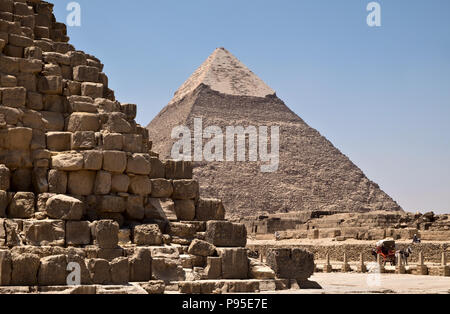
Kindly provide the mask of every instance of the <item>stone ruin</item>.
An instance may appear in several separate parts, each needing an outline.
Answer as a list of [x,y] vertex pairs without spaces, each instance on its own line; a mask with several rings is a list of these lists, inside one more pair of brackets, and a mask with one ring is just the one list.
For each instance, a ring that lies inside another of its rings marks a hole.
[[360,240],[378,240],[388,238],[392,238],[396,240],[411,240],[415,234],[424,241],[450,241],[450,215],[436,215],[432,212],[423,214],[417,213],[379,211],[363,213],[342,213],[330,211],[307,211],[296,213],[254,216],[246,217],[235,221],[245,224],[249,235],[256,238],[273,237],[276,231],[281,239],[334,239],[338,241],[344,241],[349,239]]
[[[0,286],[20,286],[21,292],[37,292],[54,291],[48,287],[65,286],[74,263],[80,266],[80,285],[126,285],[131,282],[139,282],[134,292],[163,293],[164,289],[192,293],[248,292],[281,289],[289,286],[289,278],[278,280],[274,271],[256,259],[249,260],[246,249],[247,233],[244,225],[226,221],[224,206],[220,200],[200,198],[198,181],[192,179],[192,164],[184,162],[163,161],[153,152],[148,130],[135,123],[136,105],[119,103],[108,85],[108,78],[103,71],[103,65],[96,57],[77,50],[69,43],[65,25],[55,21],[52,4],[38,0],[0,0],[0,222]],[[91,287],[70,290],[86,293],[102,291]],[[307,279],[311,274],[305,273],[291,278]]]

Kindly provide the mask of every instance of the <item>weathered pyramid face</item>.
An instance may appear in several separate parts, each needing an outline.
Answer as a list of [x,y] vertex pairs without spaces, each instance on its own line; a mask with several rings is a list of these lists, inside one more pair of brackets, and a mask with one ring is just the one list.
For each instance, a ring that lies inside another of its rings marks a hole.
[[201,84],[207,85],[213,90],[223,94],[240,96],[263,97],[276,94],[275,92],[228,51],[224,48],[217,48],[208,58],[183,85],[179,88],[171,102],[176,102],[182,99],[186,96],[191,93]]
[[[185,126],[191,130],[193,136],[195,129],[195,121],[202,121],[203,131],[209,127],[219,127],[225,137],[227,127],[256,127],[279,128],[279,165],[275,172],[261,172],[262,158],[252,161],[248,155],[245,162],[234,160],[197,162],[194,173],[201,183],[201,190],[207,195],[223,199],[229,214],[239,216],[244,216],[264,212],[269,213],[314,210],[348,211],[401,210],[398,204],[365,176],[362,171],[318,132],[310,127],[294,113],[276,96],[275,92],[226,50],[221,48],[216,50],[176,93],[174,98],[149,125],[150,137],[154,142],[154,151],[165,157],[171,157],[174,145],[179,139],[172,139],[172,132],[176,127]],[[203,147],[209,142],[203,139]]]

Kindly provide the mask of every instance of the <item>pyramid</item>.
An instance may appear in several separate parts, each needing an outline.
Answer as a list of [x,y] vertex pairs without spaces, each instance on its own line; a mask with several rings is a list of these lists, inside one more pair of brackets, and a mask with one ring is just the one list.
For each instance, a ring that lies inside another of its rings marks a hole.
[[403,210],[377,184],[369,180],[359,168],[317,131],[309,126],[277,97],[276,93],[228,51],[219,47],[181,87],[170,102],[154,119],[148,126],[150,137],[155,143],[153,150],[165,158],[170,157],[173,145],[178,139],[171,139],[171,131],[178,126],[186,126],[193,131],[194,119],[202,118],[203,128],[210,126],[217,126],[224,130],[229,126],[278,126],[280,130],[280,160],[278,170],[272,173],[263,173],[260,168],[261,162],[216,161],[208,162],[197,162],[194,167],[194,175],[201,183],[200,189],[205,195],[222,199],[230,216],[241,217],[263,213],[275,213],[326,210],[340,212],[363,212],[380,210],[391,211]]
[[[20,1],[0,0],[0,293],[19,291],[49,292],[62,291],[60,286],[71,285],[66,292],[73,293],[163,293],[167,283],[181,292],[254,292],[260,290],[258,278],[276,285],[276,274],[264,264],[250,261],[245,248],[247,240],[245,225],[226,221],[224,208],[221,200],[202,197],[199,192],[199,183],[193,179],[192,164],[188,162],[158,159],[153,152],[148,130],[135,123],[137,105],[120,103],[108,85],[108,79],[98,58],[77,49],[70,44],[65,25],[57,22],[53,13],[53,4],[38,0]],[[313,266],[312,256],[307,254],[309,269]],[[311,272],[294,275],[306,279]],[[104,285],[116,286],[102,291]]]

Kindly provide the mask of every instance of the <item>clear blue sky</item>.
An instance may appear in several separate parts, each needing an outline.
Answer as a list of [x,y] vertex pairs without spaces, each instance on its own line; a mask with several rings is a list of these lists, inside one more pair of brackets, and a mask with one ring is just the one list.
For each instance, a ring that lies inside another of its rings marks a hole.
[[[111,85],[120,101],[139,104],[138,122],[145,126],[167,104],[176,90],[216,47],[226,47],[276,91],[279,97],[311,126],[317,129],[355,162],[366,174],[409,211],[423,211],[450,212],[450,0],[389,0],[379,1],[382,7],[382,27],[374,29],[367,26],[366,21],[368,0],[192,0],[186,1],[176,0],[79,0],[82,10],[82,26],[69,28],[70,41],[78,49],[94,54],[102,60]],[[55,0],[55,13],[59,21],[66,21],[66,5],[71,1]]]

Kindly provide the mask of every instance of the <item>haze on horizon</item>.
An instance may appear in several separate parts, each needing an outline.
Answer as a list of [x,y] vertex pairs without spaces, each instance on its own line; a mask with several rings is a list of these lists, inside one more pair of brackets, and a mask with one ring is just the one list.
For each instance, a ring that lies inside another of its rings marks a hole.
[[[228,0],[223,2],[200,0],[185,2],[170,0],[141,1],[135,0],[97,1],[79,0],[82,10],[82,27],[67,27],[72,43],[79,49],[97,56],[105,63],[105,71],[110,79],[110,85],[119,100],[138,104],[138,122],[146,126],[172,98],[175,91],[217,47],[225,47],[268,84],[287,105],[310,125],[325,136],[407,211],[450,213],[450,22],[448,15],[450,4],[448,0],[421,1],[417,0],[379,1],[382,8],[382,27],[370,29],[366,23],[368,0],[316,0],[246,1]],[[66,22],[66,5],[71,1],[55,0],[55,13],[58,21]]]

